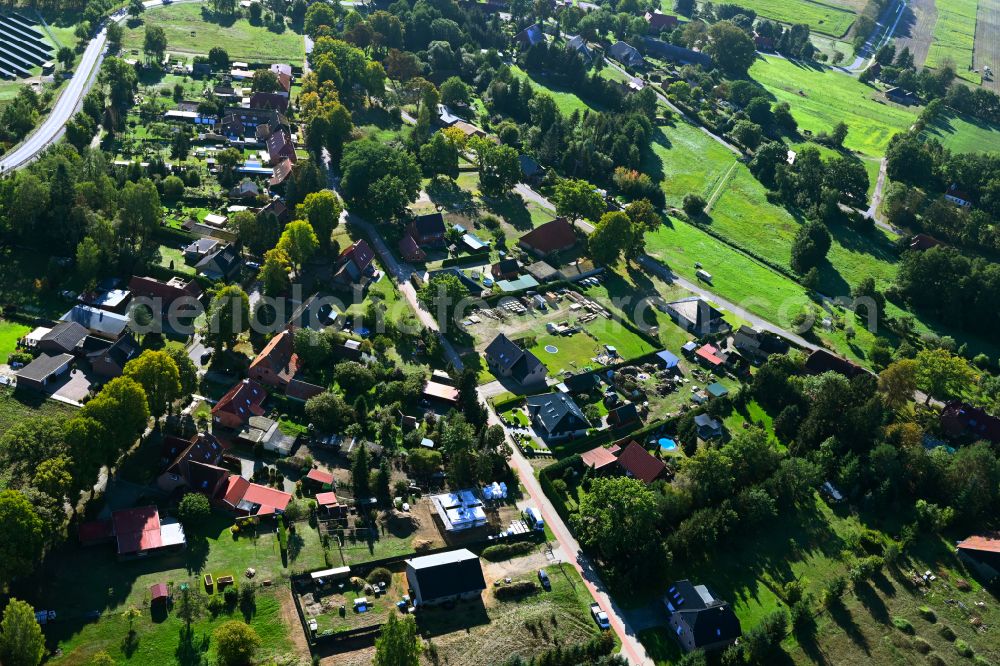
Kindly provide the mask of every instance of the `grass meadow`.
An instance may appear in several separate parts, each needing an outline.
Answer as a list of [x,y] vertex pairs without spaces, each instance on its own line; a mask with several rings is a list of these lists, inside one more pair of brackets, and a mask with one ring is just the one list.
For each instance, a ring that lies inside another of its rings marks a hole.
[[935,138],[948,148],[954,152],[961,153],[995,150],[1000,149],[1000,126],[991,125],[977,119],[967,118],[960,116],[951,115],[939,117],[925,129],[924,136]]
[[189,54],[206,54],[211,47],[219,46],[225,49],[232,60],[254,62],[285,62],[295,65],[301,65],[305,57],[304,37],[289,30],[274,32],[262,26],[251,25],[245,18],[214,20],[208,9],[199,4],[175,4],[169,6],[150,9],[143,13],[138,26],[126,28],[123,43],[125,49],[142,51],[146,25],[155,25],[163,27],[167,35],[168,51]]
[[860,82],[856,79],[830,69],[807,66],[776,57],[763,57],[750,69],[750,76],[767,89],[777,101],[784,101],[789,103],[800,130],[814,133],[831,130],[837,122],[843,121],[850,127],[844,147],[872,156],[882,157],[889,141],[894,134],[907,130],[917,118],[918,110],[887,103],[879,99],[880,93],[874,88]]
[[738,5],[756,11],[758,15],[787,24],[808,24],[811,31],[835,37],[842,37],[848,32],[856,17],[854,3],[831,0],[741,0]]
[[924,64],[928,67],[938,67],[949,61],[953,62],[958,76],[977,84],[982,82],[981,74],[968,70],[972,64],[977,20],[978,0],[948,0],[936,3],[937,19],[933,31],[932,41]]
[[547,83],[542,78],[530,75],[522,69],[515,65],[510,68],[512,73],[531,82],[532,87],[537,91],[544,92],[552,96],[561,113],[566,116],[571,115],[574,111],[601,110],[598,106],[587,103],[576,94],[557,85]]
[[668,206],[679,207],[685,195],[692,193],[700,194],[707,200],[736,159],[735,154],[714,140],[699,128],[681,120],[676,120],[674,125],[660,127],[654,135],[651,150],[646,153],[642,171],[660,183],[665,193]]

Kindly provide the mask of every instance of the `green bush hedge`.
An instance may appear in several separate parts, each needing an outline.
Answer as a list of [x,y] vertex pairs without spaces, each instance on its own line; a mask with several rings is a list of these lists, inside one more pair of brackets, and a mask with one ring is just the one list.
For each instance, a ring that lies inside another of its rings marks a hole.
[[481,553],[481,557],[489,561],[499,561],[530,553],[534,549],[535,544],[531,542],[522,541],[520,542],[498,544],[486,547]]
[[537,592],[539,586],[533,581],[516,581],[511,584],[502,586],[496,589],[494,593],[495,597],[500,600],[509,600],[518,599]]

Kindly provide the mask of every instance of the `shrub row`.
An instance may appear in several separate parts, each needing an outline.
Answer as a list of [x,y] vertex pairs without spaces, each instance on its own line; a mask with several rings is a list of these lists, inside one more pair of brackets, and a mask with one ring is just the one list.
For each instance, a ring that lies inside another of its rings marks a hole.
[[482,551],[481,556],[488,561],[499,561],[530,553],[535,547],[534,543],[521,541],[523,542],[504,543],[488,546]]

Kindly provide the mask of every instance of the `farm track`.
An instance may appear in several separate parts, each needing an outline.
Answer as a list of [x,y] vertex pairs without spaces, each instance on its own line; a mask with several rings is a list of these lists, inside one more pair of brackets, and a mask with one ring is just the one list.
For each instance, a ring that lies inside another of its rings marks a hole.
[[[1000,66],[1000,0],[979,0],[973,62],[975,68],[981,71],[984,65],[991,67],[995,72]],[[996,92],[1000,92],[1000,81],[995,73],[992,80],[983,79],[983,86]]]
[[730,179],[740,163],[739,161],[735,161],[720,179],[717,185],[707,201],[705,212],[709,213],[723,193]]
[[938,15],[934,0],[910,0],[897,29],[895,43],[897,51],[901,51],[904,47],[908,47],[913,55],[915,64],[918,68],[922,67],[926,59],[932,41],[934,28],[936,24]]

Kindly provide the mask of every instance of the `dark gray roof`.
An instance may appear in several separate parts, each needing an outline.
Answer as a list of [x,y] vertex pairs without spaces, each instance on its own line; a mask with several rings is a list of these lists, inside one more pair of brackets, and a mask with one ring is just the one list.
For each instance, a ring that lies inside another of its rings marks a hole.
[[725,641],[732,641],[740,637],[741,631],[739,620],[727,602],[720,599],[705,585],[695,585],[687,580],[681,580],[667,590],[667,600],[674,606],[677,619],[688,627],[694,638],[694,647],[701,647]]
[[61,321],[68,322],[75,322],[90,331],[102,334],[109,337],[117,337],[125,330],[128,321],[126,316],[108,312],[84,305],[77,305],[61,317]]
[[406,560],[408,569],[412,570],[420,590],[421,597],[427,601],[455,595],[484,590],[486,585],[479,558],[467,549],[460,549]]
[[110,346],[105,349],[95,351],[88,355],[91,358],[97,358],[106,357],[107,360],[122,369],[128,361],[138,355],[139,351],[138,345],[131,335],[125,335]]
[[445,226],[442,214],[438,212],[418,216],[413,219],[413,225],[418,234],[422,236],[427,236],[445,233]]
[[202,272],[216,272],[225,275],[231,272],[239,260],[239,254],[234,245],[228,245],[205,257],[196,264],[196,269]]
[[509,372],[515,380],[520,381],[534,372],[542,363],[532,352],[524,350],[517,345],[503,334],[501,333],[492,341],[485,351],[486,355],[494,361],[504,373]]
[[561,393],[549,393],[544,395],[531,396],[526,399],[526,403],[529,413],[540,422],[543,428],[550,434],[557,434],[585,429],[591,425],[579,407],[571,398]]
[[531,156],[524,154],[520,154],[518,158],[521,171],[523,176],[529,178],[540,173],[544,173],[544,168]]
[[650,37],[644,37],[643,44],[648,54],[658,58],[671,60],[683,63],[697,64],[707,68],[712,66],[712,60],[710,56],[704,53],[671,44],[662,40]]
[[73,321],[64,321],[57,324],[47,333],[39,341],[50,342],[67,352],[74,349],[86,338],[88,331],[85,327]]
[[73,360],[73,356],[69,354],[60,354],[54,355],[46,354],[42,354],[15,374],[19,377],[39,382],[43,381],[56,371]]
[[639,63],[642,59],[642,55],[632,46],[620,40],[609,48],[609,55],[616,60],[627,64],[632,63]]

